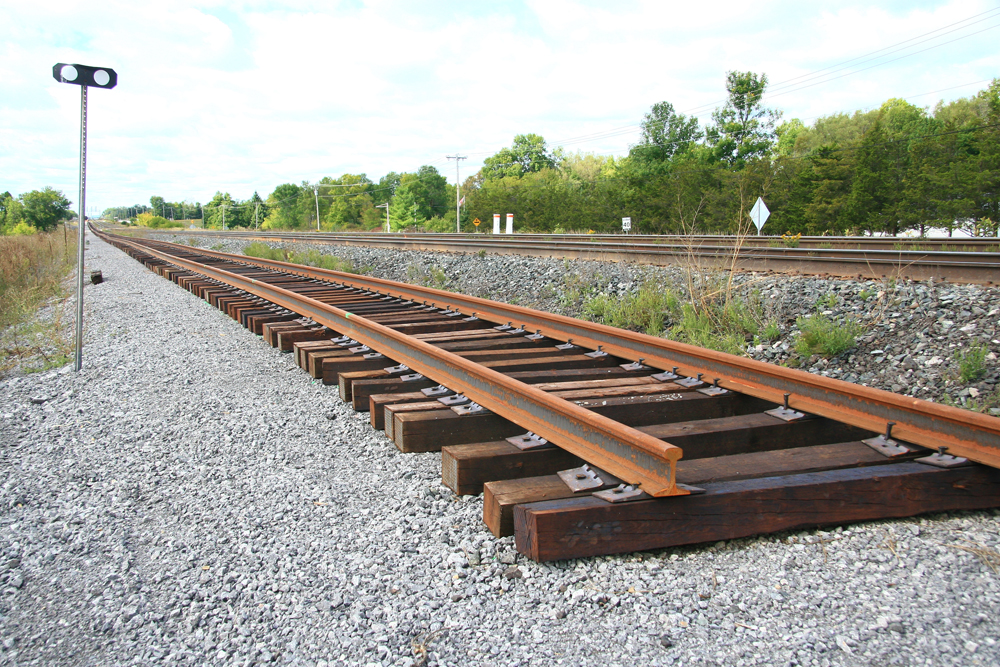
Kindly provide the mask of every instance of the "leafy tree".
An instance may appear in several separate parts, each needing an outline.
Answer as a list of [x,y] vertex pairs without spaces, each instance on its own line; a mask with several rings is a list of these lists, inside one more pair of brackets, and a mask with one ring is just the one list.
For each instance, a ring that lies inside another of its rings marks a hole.
[[645,116],[642,123],[640,142],[631,148],[629,157],[645,166],[663,165],[672,161],[675,157],[691,150],[704,136],[696,117],[688,117],[677,113],[671,103],[664,101],[653,105],[650,111]]
[[548,152],[544,138],[535,134],[516,135],[511,147],[502,149],[493,156],[484,160],[483,174],[485,179],[508,177],[521,177],[529,173],[537,172],[543,169],[556,167],[556,158]]
[[205,205],[207,217],[207,227],[220,229],[224,227],[227,229],[252,226],[253,220],[252,210],[248,210],[246,204],[233,199],[230,194],[217,191],[210,202]]
[[[345,174],[336,179],[323,178],[320,187],[320,196],[324,198],[320,203],[323,228],[331,230],[366,226],[366,212],[375,208],[371,192],[373,185],[365,174]],[[325,188],[323,184],[338,186]],[[367,219],[371,217],[369,212]]]
[[25,221],[41,231],[49,231],[55,228],[59,222],[70,217],[70,203],[63,193],[47,186],[40,191],[34,190],[21,195],[19,199],[23,207],[23,216]]
[[373,201],[377,204],[382,204],[390,202],[400,184],[401,174],[392,171],[381,178],[376,188],[373,188]]
[[267,214],[262,225],[262,229],[297,229],[305,226],[305,215],[301,205],[301,200],[304,188],[292,183],[288,183],[277,186],[267,199]]
[[430,219],[445,217],[454,204],[448,198],[449,189],[446,178],[440,174],[435,167],[424,165],[415,173],[401,173],[390,208],[390,219],[393,229],[404,229],[423,226]]
[[808,131],[805,125],[798,119],[794,118],[784,123],[777,127],[775,132],[778,139],[776,150],[778,155],[789,156],[794,154],[797,141],[802,136]]
[[741,168],[748,160],[763,157],[769,153],[776,139],[775,124],[782,114],[778,111],[762,107],[762,100],[767,84],[767,74],[756,75],[752,72],[740,72],[732,71],[727,73],[726,84],[728,99],[725,105],[711,114],[715,124],[707,130],[707,142],[714,147],[716,158],[736,168]]
[[22,203],[17,199],[12,196],[10,192],[5,192],[0,195],[0,234],[9,234],[16,227],[24,222],[24,212]]
[[150,196],[150,204],[152,211],[154,214],[163,216],[165,212],[165,198],[158,196]]

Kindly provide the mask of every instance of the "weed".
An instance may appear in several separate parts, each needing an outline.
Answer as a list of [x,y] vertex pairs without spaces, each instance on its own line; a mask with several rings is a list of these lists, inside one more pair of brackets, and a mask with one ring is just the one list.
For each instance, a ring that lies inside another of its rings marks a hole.
[[768,341],[773,341],[780,338],[781,332],[778,324],[772,320],[767,322],[760,332],[761,339]]
[[787,232],[786,232],[781,236],[781,241],[784,246],[790,248],[796,248],[800,246],[801,232],[793,235]]
[[874,295],[874,293],[866,289],[864,289],[858,293],[858,298],[864,301],[866,301]]
[[450,281],[446,273],[439,266],[432,266],[429,271],[429,279],[426,285],[440,289],[444,289]]
[[411,640],[411,646],[414,656],[414,665],[418,667],[426,664],[431,643],[440,635],[447,630],[443,628],[436,631],[417,636]]
[[832,249],[833,247],[832,243],[828,242],[823,242],[816,246],[820,249]]
[[800,330],[800,334],[795,343],[795,349],[802,357],[808,357],[815,353],[827,358],[834,357],[855,346],[857,337],[865,328],[855,320],[846,320],[842,323],[838,323],[822,315],[815,315],[807,318],[797,318],[796,322]]
[[837,306],[839,300],[836,294],[831,292],[822,297],[817,300],[816,305],[817,310],[831,309]]
[[[216,251],[223,251],[224,247],[222,243],[217,243],[212,245],[210,249]],[[263,244],[253,243],[255,244],[250,244],[253,245],[265,245]],[[243,254],[250,254],[248,253],[247,253],[245,249]]]
[[485,258],[487,254],[485,250],[484,249],[479,251],[478,250],[477,256],[481,259]]
[[1000,552],[984,545],[964,540],[967,544],[947,544],[946,546],[968,552],[976,555],[987,566],[996,574],[1000,574]]
[[310,249],[304,253],[280,248],[273,248],[263,243],[253,242],[244,248],[243,253],[248,256],[292,263],[347,273],[362,274],[363,270],[356,269],[353,262],[334,256],[324,254],[315,249]]
[[976,381],[985,375],[986,371],[986,357],[988,353],[988,349],[985,345],[979,344],[974,344],[964,349],[956,350],[954,357],[958,365],[958,377],[962,383],[967,384]]
[[641,286],[637,292],[628,294],[621,298],[605,294],[601,294],[587,300],[583,305],[583,314],[587,319],[620,328],[643,332],[653,336],[659,336],[664,332],[666,322],[670,315],[678,310],[679,300],[675,294],[664,290],[658,283],[648,282]]

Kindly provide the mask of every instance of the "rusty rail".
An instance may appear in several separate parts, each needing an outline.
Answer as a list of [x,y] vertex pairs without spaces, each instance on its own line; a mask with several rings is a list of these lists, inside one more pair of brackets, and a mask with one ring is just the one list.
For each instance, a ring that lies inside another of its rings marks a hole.
[[[367,345],[419,373],[462,394],[483,407],[512,421],[630,483],[640,485],[644,491],[655,497],[688,494],[675,483],[676,463],[682,456],[681,449],[653,437],[417,339],[351,313],[282,288],[156,250],[148,245],[115,237],[115,242],[131,246],[163,261],[219,281],[298,313]],[[220,253],[205,253],[220,258],[233,260],[239,257]],[[326,279],[348,275],[324,271],[321,277]],[[285,272],[297,265],[279,264]]]
[[[734,265],[738,270],[788,272],[874,279],[890,277],[920,280],[932,279],[966,283],[996,284],[1000,273],[1000,240],[992,238],[960,239],[851,239],[839,237],[803,237],[799,247],[769,246],[768,242],[780,242],[780,237],[749,237],[737,240],[732,237],[702,236],[543,235],[533,234],[502,235],[319,233],[215,232],[200,230],[157,230],[162,234],[188,234],[256,239],[268,242],[294,242],[367,246],[397,249],[470,253],[485,250],[491,253],[662,265],[695,263],[705,267],[728,268]],[[948,247],[964,247],[965,251],[943,250]]]
[[[671,341],[562,316],[429,288],[423,288],[392,281],[200,249],[196,252],[211,257],[379,292],[413,301],[431,303],[500,323],[511,322],[551,338],[605,351],[623,359],[642,360],[645,365],[690,376],[701,375],[725,388],[780,403],[790,394],[788,404],[794,410],[826,417],[876,432],[884,432],[888,422],[894,422],[893,438],[933,449],[946,446],[948,453],[1000,468],[1000,419],[956,408]],[[592,416],[581,418],[577,431],[563,433],[561,423],[543,424],[541,416],[524,407],[542,399],[527,391],[523,400],[515,397],[506,377],[488,372],[475,378],[455,378],[453,389],[463,392],[484,406],[519,423],[562,446],[567,436],[582,437],[591,431]],[[662,448],[662,442],[639,444],[631,450],[616,448],[629,443],[622,437],[605,454],[609,471],[631,482],[647,463],[620,475],[611,464],[636,462],[635,456],[661,457],[670,471],[669,484],[665,469],[658,488],[643,486],[652,495],[672,494],[673,456],[680,457],[680,450]],[[344,313],[333,328],[348,327],[356,340],[371,336],[365,322]],[[220,275],[231,275],[237,282],[221,277],[215,278],[270,300],[262,285],[213,269]],[[436,380],[450,363],[442,362],[441,369],[415,357],[407,365]],[[206,267],[163,253],[156,253],[161,259],[207,275]],[[314,301],[307,310],[289,305],[285,307],[324,322],[312,314],[312,308],[336,310]],[[172,246],[190,253],[191,248],[153,241],[154,245]],[[132,243],[150,253],[150,242]],[[574,444],[581,452],[585,446],[600,447],[595,441],[588,445]],[[370,347],[385,347],[392,336]],[[416,355],[425,351],[412,346]],[[515,405],[507,408],[506,401],[515,401]]]

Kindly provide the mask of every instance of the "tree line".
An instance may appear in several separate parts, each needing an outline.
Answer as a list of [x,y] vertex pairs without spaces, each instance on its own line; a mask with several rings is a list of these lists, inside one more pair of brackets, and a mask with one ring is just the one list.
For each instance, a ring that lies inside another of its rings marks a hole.
[[[471,220],[489,221],[495,213],[514,213],[518,231],[620,231],[622,217],[632,217],[632,230],[645,233],[734,233],[748,230],[750,207],[761,196],[773,212],[764,233],[824,235],[897,233],[934,227],[995,236],[1000,220],[1000,78],[970,97],[924,109],[900,99],[889,99],[876,110],[832,114],[807,125],[796,118],[783,122],[781,111],[763,106],[768,77],[751,72],[728,72],[726,79],[727,102],[714,111],[708,124],[679,113],[668,100],[654,104],[642,120],[639,141],[621,158],[549,148],[543,136],[525,133],[484,161],[484,167],[463,182],[462,231],[475,231]],[[324,178],[317,183],[281,184],[269,196],[237,200],[219,191],[208,204],[169,204],[153,196],[151,208],[197,211],[207,227],[252,227],[271,229],[317,229],[330,230],[374,230],[385,227],[386,206],[393,231],[453,231],[455,227],[455,188],[431,165],[412,172],[392,172],[375,181],[360,173]]]
[[32,234],[38,231],[53,231],[60,221],[69,219],[75,215],[70,209],[70,202],[61,192],[48,186],[40,190],[33,190],[15,197],[8,191],[0,193],[0,235],[23,235]]

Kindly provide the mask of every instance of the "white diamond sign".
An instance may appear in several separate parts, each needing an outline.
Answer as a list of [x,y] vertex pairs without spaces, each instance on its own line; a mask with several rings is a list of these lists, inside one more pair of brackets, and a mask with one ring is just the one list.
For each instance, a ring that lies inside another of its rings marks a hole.
[[757,229],[759,236],[761,230],[769,216],[770,212],[766,205],[759,196],[756,202],[750,212],[750,217]]

